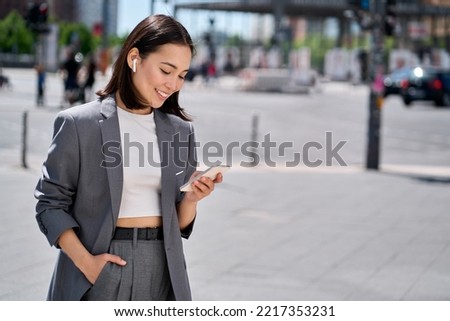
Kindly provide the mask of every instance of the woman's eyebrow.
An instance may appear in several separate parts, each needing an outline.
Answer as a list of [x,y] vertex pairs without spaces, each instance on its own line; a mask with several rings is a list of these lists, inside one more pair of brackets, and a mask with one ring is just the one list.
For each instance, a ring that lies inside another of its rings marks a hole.
[[[161,63],[169,66],[177,70],[178,69],[177,66],[176,66],[173,64],[169,62],[163,62]],[[185,70],[184,71],[184,72],[188,72],[189,70],[187,69]]]

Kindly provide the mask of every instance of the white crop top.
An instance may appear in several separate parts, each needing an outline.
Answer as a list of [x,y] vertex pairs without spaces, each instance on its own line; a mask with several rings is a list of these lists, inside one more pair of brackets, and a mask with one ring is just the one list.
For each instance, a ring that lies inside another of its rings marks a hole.
[[119,121],[121,140],[123,175],[123,186],[122,197],[119,214],[119,218],[128,218],[150,216],[161,216],[160,202],[161,176],[161,166],[159,150],[156,133],[156,127],[154,119],[154,113],[147,115],[134,114],[117,107]]

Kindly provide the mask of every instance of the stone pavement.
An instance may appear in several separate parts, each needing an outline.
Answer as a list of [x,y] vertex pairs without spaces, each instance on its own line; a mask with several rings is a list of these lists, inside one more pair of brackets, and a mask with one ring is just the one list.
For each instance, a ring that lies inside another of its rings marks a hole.
[[[351,140],[343,153],[350,166],[308,168],[303,165],[294,168],[274,167],[240,168],[236,159],[232,170],[226,173],[225,180],[210,197],[201,202],[194,232],[189,240],[185,241],[185,249],[194,300],[450,300],[450,168],[448,164],[448,113],[445,109],[431,112],[427,106],[406,110],[393,99],[385,110],[383,145],[384,157],[380,171],[369,171],[360,166],[365,134],[365,115],[358,103],[366,100],[364,89],[332,84],[326,86],[321,96],[245,95],[233,92],[230,82],[224,94],[200,88],[183,96],[187,105],[193,106],[194,115],[208,115],[196,119],[197,140],[206,142],[205,137],[224,143],[240,138],[250,137],[249,124],[254,111],[261,113],[261,129],[272,132],[276,141],[289,141],[294,135],[296,145],[323,135],[324,131],[334,130],[337,139]],[[47,148],[52,120],[60,102],[60,79],[55,75],[50,83],[49,106],[46,110],[33,113],[33,127],[30,132],[30,169],[19,168],[17,151],[0,150],[0,195],[2,223],[0,227],[0,300],[44,300],[57,251],[50,247],[38,228],[34,215],[35,200],[32,193],[40,174],[40,154]],[[0,135],[0,140],[4,145],[20,132],[20,127],[10,123],[12,111],[34,108],[30,71],[14,71],[16,90],[2,95],[2,125],[17,126]],[[442,129],[441,134],[427,137],[428,124]],[[18,146],[19,140],[11,142],[11,149]],[[431,124],[430,115],[439,119]],[[400,122],[406,120],[411,128]]]
[[[199,214],[194,232],[185,247],[194,300],[450,300],[450,220],[448,216],[450,201],[450,176],[386,168],[378,172],[368,171],[357,166],[317,168],[240,168],[236,166],[226,174],[225,182],[218,186],[214,194],[199,204]],[[26,170],[12,166],[0,166],[2,213],[0,262],[0,300],[44,300],[56,253],[48,244],[35,223],[33,189],[40,174],[37,168]]]

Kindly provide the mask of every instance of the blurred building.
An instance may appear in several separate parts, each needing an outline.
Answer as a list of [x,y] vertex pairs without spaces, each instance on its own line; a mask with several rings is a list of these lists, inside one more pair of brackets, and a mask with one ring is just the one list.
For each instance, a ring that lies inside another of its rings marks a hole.
[[438,6],[439,5],[450,5],[450,0],[424,0],[423,2],[426,4]]
[[[443,37],[441,36],[446,36],[450,34],[450,17],[447,12],[447,15],[442,15],[436,12],[425,19],[424,19],[426,24],[426,28],[432,36]],[[441,7],[450,7],[450,0],[424,0],[425,5]]]
[[[76,14],[75,18],[76,20],[84,23],[92,29],[104,23],[106,23],[106,28],[107,34],[116,34],[117,30],[118,6],[118,0],[75,0],[73,1],[76,5]],[[104,2],[106,2],[107,20],[106,22],[101,18],[103,18]],[[60,0],[53,0],[54,2],[58,2]]]
[[[306,32],[310,31],[310,24],[314,30],[321,30],[320,24],[328,18],[334,18],[338,20],[338,37],[337,46],[344,46],[350,30],[351,20],[344,16],[344,11],[352,9],[352,1],[346,0],[261,0],[257,1],[241,0],[229,0],[227,1],[175,1],[175,14],[180,10],[202,10],[232,12],[246,12],[258,15],[270,14],[274,21],[272,28],[272,33],[275,38],[286,37],[286,33],[290,33],[293,39],[300,39],[304,37]],[[450,0],[392,0],[396,18],[401,26],[400,31],[406,39],[409,35],[407,23],[411,21],[425,23],[428,31],[428,35],[437,35],[446,36],[450,34]],[[267,28],[262,27],[258,22],[258,26],[265,34]],[[286,17],[290,20],[286,24]]]
[[[54,22],[62,21],[66,22],[83,23],[96,35],[115,35],[117,31],[118,7],[118,0],[0,0],[0,20],[8,15],[11,11],[15,10],[25,18],[30,7],[34,4],[46,3],[48,6],[48,31],[43,37],[39,37],[34,55],[22,55],[20,59],[11,54],[1,54],[0,61],[4,66],[23,67],[28,67],[32,66],[38,62],[43,63],[48,71],[55,71],[59,67],[61,59],[65,59],[65,51],[58,47],[58,26]],[[105,57],[105,62],[109,57]]]
[[107,21],[106,30],[108,34],[116,34],[117,27],[118,5],[118,0],[45,0],[47,1],[37,0],[33,1],[27,0],[0,0],[0,19],[4,18],[11,10],[16,10],[25,17],[29,3],[39,3],[46,2],[49,6],[49,15],[57,20],[72,22],[81,22],[85,24],[93,30],[99,28],[103,29],[103,17],[104,1],[105,1],[108,20]]
[[[74,16],[76,1],[68,0],[51,0],[46,2],[50,5],[51,14],[61,20],[70,21],[76,21]],[[2,19],[6,16],[13,10],[17,11],[24,16],[26,15],[29,4],[34,2],[39,3],[44,1],[17,0],[0,0],[0,19]]]

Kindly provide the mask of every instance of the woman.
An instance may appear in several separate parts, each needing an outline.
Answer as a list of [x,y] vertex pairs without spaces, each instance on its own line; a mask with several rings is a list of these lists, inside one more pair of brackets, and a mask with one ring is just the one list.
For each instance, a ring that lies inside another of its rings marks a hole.
[[191,296],[181,237],[189,238],[195,220],[197,203],[212,192],[215,184],[223,181],[220,174],[214,180],[203,178],[192,185],[193,191],[181,193],[179,187],[193,175],[197,175],[194,134],[188,117],[178,103],[178,93],[186,76],[194,50],[191,38],[185,28],[170,16],[157,15],[145,19],[137,25],[128,37],[115,64],[112,78],[104,89],[98,92],[99,100],[60,112],[55,121],[53,139],[35,193],[37,199],[36,216],[40,229],[46,236],[50,244],[61,249],[53,275],[48,295],[48,300],[191,300]]

